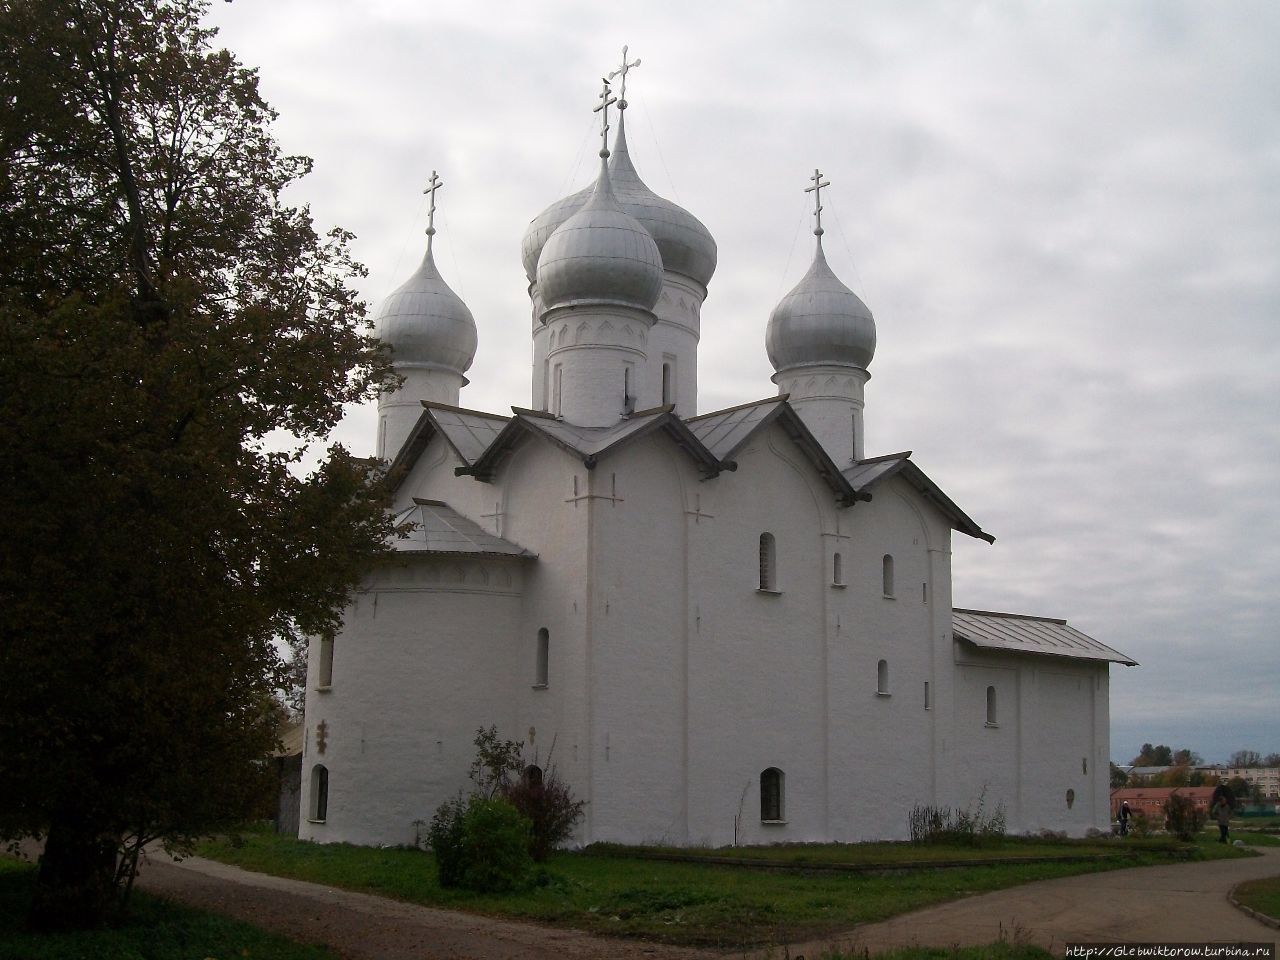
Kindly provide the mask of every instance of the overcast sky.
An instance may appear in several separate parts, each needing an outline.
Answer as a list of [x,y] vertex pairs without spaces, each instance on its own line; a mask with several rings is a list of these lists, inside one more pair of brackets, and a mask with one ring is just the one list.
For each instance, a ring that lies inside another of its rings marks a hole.
[[[624,43],[643,64],[628,76],[628,135],[633,161],[651,189],[691,210],[717,238],[720,260],[701,319],[700,413],[774,394],[763,337],[770,310],[806,270],[813,250],[806,178],[819,166],[832,184],[824,194],[825,249],[832,268],[874,311],[879,341],[866,394],[867,455],[905,450],[997,543],[955,536],[954,595],[957,606],[1060,617],[1143,664],[1112,667],[1112,759],[1126,763],[1145,740],[1189,747],[1213,762],[1241,748],[1280,752],[1280,489],[1280,3],[1261,2],[668,2],[615,4],[385,0],[243,0],[211,10],[223,43],[257,68],[284,148],[317,161],[290,199],[311,204],[318,224],[348,227],[369,275],[360,287],[371,306],[405,280],[424,251],[425,180],[439,170],[437,265],[476,317],[481,341],[462,405],[498,412],[531,402],[529,310],[519,248],[526,224],[548,204],[590,182],[595,170],[594,105],[601,77],[619,64]],[[338,437],[359,454],[373,453],[374,415],[363,408],[350,414]]]

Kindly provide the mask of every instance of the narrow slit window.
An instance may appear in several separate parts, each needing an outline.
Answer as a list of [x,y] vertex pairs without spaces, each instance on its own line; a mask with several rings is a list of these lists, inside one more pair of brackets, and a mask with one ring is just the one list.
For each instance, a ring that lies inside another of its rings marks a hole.
[[889,672],[887,660],[880,659],[877,665],[877,693],[880,695],[889,695]]
[[672,374],[672,365],[668,362],[662,363],[662,403],[665,405],[673,403]]
[[317,686],[322,689],[332,686],[334,646],[335,642],[333,638],[321,638],[320,643],[320,652]]
[[323,822],[327,820],[328,791],[329,780],[327,768],[323,765],[318,764],[312,768],[309,813],[309,819],[318,822]]
[[770,533],[766,532],[760,535],[759,542],[759,589],[766,591],[776,591],[776,544],[774,536]]
[[535,675],[534,685],[540,687],[547,687],[549,679],[549,631],[545,627],[538,630],[536,644]]
[[994,726],[998,724],[997,701],[997,692],[995,686],[988,686],[986,689],[986,724],[990,726]]
[[894,560],[892,555],[885,554],[882,559],[882,579],[883,595],[886,597],[894,597]]
[[931,700],[931,689],[929,681],[924,681],[924,709],[927,710],[931,709],[932,705]]
[[844,585],[842,558],[841,553],[836,552],[833,557],[833,583],[837,585]]
[[760,796],[761,820],[767,822],[779,822],[784,820],[784,774],[779,768],[768,768],[760,774]]

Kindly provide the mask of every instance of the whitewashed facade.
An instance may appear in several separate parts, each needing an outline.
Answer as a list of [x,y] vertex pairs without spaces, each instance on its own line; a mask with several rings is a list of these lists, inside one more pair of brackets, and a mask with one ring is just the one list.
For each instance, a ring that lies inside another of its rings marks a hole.
[[[767,335],[781,393],[752,405],[696,416],[699,313],[715,263],[714,239],[690,214],[649,192],[631,166],[622,129],[598,184],[555,204],[532,224],[524,242],[534,321],[533,408],[496,416],[457,406],[476,345],[469,312],[441,279],[430,258],[379,314],[382,331],[410,378],[382,403],[378,448],[392,463],[397,512],[416,526],[356,594],[336,642],[314,645],[308,678],[301,837],[323,842],[408,844],[438,805],[466,786],[476,728],[495,724],[502,736],[525,741],[529,762],[553,765],[587,804],[577,840],[711,844],[904,838],[913,805],[1004,807],[1010,829],[1084,831],[1108,825],[1108,665],[1127,658],[1056,621],[952,610],[952,532],[991,539],[903,454],[865,460],[861,424],[875,329],[867,307],[822,267],[820,204],[814,269],[775,311]],[[653,300],[653,247],[659,255],[658,299]]]

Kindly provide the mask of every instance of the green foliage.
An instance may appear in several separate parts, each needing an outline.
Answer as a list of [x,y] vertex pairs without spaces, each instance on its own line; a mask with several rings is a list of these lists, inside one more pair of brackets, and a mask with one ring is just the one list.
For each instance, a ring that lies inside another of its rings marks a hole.
[[[316,844],[268,833],[249,836],[239,849],[224,841],[201,846],[201,855],[261,871],[423,903],[616,935],[636,936],[663,942],[731,947],[809,940],[959,897],[1037,880],[1186,859],[1185,846],[1167,841],[1074,841],[1052,844],[1012,837],[986,848],[913,846],[908,844],[787,845],[697,852],[776,861],[770,870],[643,859],[649,848],[618,847],[585,853],[556,852],[547,860],[545,883],[501,895],[440,886],[427,854],[415,849],[372,849],[339,844]],[[982,859],[982,865],[941,868],[931,865],[889,871],[874,869],[847,872],[810,869],[813,862],[884,863],[896,858],[949,860]],[[1096,854],[1097,860],[1025,863],[1025,853]],[[1235,848],[1210,842],[1197,847],[1197,855],[1213,857],[1237,856]]]
[[502,796],[530,822],[530,854],[535,861],[544,862],[551,852],[572,836],[574,827],[581,818],[586,803],[575,799],[569,786],[560,779],[556,769],[553,765],[538,779],[523,777],[508,784]]
[[1122,788],[1128,784],[1129,777],[1126,772],[1113,762],[1110,762],[1110,785],[1112,789]]
[[1280,876],[1258,880],[1248,881],[1237,886],[1233,892],[1234,898],[1246,906],[1270,918],[1274,921],[1280,922]]
[[521,756],[523,743],[519,741],[503,740],[498,737],[496,726],[478,729],[474,742],[476,754],[468,774],[475,785],[475,790],[484,797],[490,799],[502,793],[509,785],[513,776],[518,776],[523,767]]
[[1196,838],[1205,824],[1206,814],[1194,801],[1176,792],[1171,794],[1162,806],[1165,817],[1165,829],[1184,841],[1190,841]]
[[[50,927],[100,924],[126,890],[139,846],[158,837],[181,848],[203,832],[259,814],[271,784],[262,759],[274,746],[279,713],[274,694],[284,680],[275,642],[332,633],[350,590],[384,548],[388,527],[374,468],[335,447],[309,477],[295,472],[308,444],[321,440],[339,420],[344,404],[371,396],[390,373],[365,331],[344,232],[318,237],[307,210],[285,206],[280,193],[310,168],[308,159],[282,155],[267,127],[275,115],[258,94],[257,78],[200,27],[207,0],[8,0],[0,21],[0,349],[0,660],[7,691],[0,705],[0,837],[47,836],[32,921]],[[284,451],[266,448],[290,433],[297,441]]]
[[929,805],[917,805],[909,812],[909,834],[912,844],[959,844],[977,846],[1005,837],[1006,817],[1002,803],[990,814],[985,813],[985,788],[973,808],[963,808],[937,807]]
[[529,821],[504,799],[489,799],[474,793],[465,803],[460,799],[447,802],[438,809],[429,829],[429,841],[437,862],[437,878],[442,887],[458,887],[483,893],[503,893],[526,888],[533,881]]

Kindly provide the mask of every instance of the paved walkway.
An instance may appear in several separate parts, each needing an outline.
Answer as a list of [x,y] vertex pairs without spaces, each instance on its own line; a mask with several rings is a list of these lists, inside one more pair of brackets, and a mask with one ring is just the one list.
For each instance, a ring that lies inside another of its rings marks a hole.
[[[1262,857],[1129,869],[1039,882],[932,907],[885,922],[862,926],[835,940],[789,946],[789,955],[816,958],[830,945],[874,952],[900,946],[982,945],[1004,937],[1041,945],[1060,955],[1066,942],[1091,941],[1277,941],[1279,933],[1235,908],[1227,900],[1228,891],[1243,880],[1280,875],[1280,848],[1264,848]],[[155,861],[145,867],[138,882],[145,889],[246,920],[303,942],[327,944],[347,960],[539,960],[593,958],[600,960],[706,960],[726,954],[596,937],[577,932],[413,905],[313,884],[256,874],[194,857],[178,865]]]

